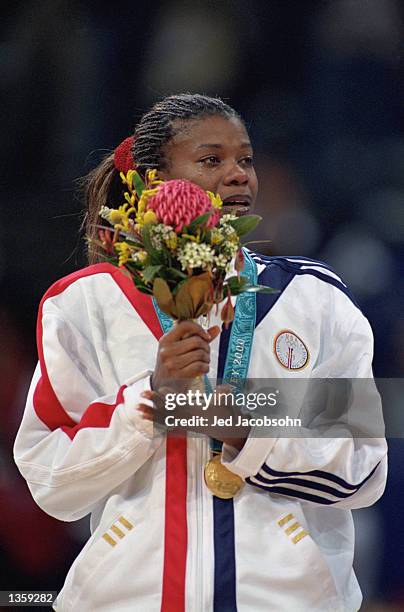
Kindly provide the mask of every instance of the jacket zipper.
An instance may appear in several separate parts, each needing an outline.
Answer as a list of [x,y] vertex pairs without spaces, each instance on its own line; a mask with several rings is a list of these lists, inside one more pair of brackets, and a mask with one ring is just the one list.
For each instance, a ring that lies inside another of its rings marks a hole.
[[197,445],[196,478],[196,516],[197,534],[196,543],[197,547],[196,572],[196,594],[197,612],[203,612],[203,554],[204,543],[203,539],[204,533],[203,525],[204,521],[203,484],[204,454],[205,442],[203,437],[195,439]]

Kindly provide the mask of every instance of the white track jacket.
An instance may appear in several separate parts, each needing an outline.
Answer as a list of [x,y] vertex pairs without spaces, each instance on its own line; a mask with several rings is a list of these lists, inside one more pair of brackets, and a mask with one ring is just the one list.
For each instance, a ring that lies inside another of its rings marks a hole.
[[[55,607],[62,612],[240,612],[357,611],[361,603],[361,592],[352,569],[355,534],[350,510],[373,504],[384,491],[387,467],[386,446],[384,438],[323,437],[249,437],[240,453],[225,444],[222,462],[247,482],[233,500],[216,499],[205,486],[203,472],[211,453],[207,436],[173,437],[158,431],[135,410],[142,391],[148,388],[162,332],[149,296],[139,293],[128,278],[110,264],[95,264],[61,279],[48,290],[40,305],[37,334],[39,361],[32,382],[23,419],[15,444],[15,460],[38,505],[49,514],[63,521],[74,521],[91,513],[91,536],[71,568]],[[345,285],[326,265],[301,258],[268,258],[252,254],[258,269],[258,282],[280,289],[278,295],[257,294],[257,315],[248,376],[252,378],[371,378],[372,336],[370,325],[350,297]],[[211,378],[216,377],[224,348],[218,337],[211,345]]]

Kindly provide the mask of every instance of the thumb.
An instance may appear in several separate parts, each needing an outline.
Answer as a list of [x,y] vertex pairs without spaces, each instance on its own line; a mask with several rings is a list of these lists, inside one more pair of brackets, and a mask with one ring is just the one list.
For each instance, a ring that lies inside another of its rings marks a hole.
[[213,326],[207,330],[207,334],[208,333],[210,337],[210,341],[213,341],[220,333],[220,327],[218,326]]

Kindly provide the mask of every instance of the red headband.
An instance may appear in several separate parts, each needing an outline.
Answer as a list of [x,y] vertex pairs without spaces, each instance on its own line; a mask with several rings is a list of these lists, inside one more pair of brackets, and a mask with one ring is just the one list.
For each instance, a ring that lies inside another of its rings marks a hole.
[[132,149],[134,141],[134,136],[130,136],[117,146],[114,152],[114,163],[115,167],[119,172],[123,172],[125,175],[130,169],[134,169],[136,166],[133,156]]

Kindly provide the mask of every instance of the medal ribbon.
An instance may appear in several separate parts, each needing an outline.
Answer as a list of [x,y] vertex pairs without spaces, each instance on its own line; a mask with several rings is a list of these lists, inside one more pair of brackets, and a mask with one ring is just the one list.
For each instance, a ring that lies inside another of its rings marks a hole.
[[[256,292],[245,292],[238,296],[236,304],[235,318],[232,323],[231,332],[223,375],[223,382],[234,385],[239,389],[243,388],[244,381],[247,376],[255,327],[256,317]],[[249,285],[257,285],[257,272],[255,264],[248,252],[243,248],[245,259],[244,269],[242,275],[247,277]]]
[[[223,382],[231,384],[239,388],[242,387],[248,372],[253,337],[255,328],[256,316],[256,292],[247,292],[238,295],[236,304],[235,317],[232,323],[231,332],[223,375]],[[248,278],[248,283],[253,285],[257,284],[257,272],[255,264],[248,252],[244,248],[243,250],[245,261],[244,269],[242,275]],[[155,298],[153,296],[153,304],[164,334],[170,331],[173,325],[173,319],[162,311],[159,307]],[[205,375],[205,385],[207,378]]]

